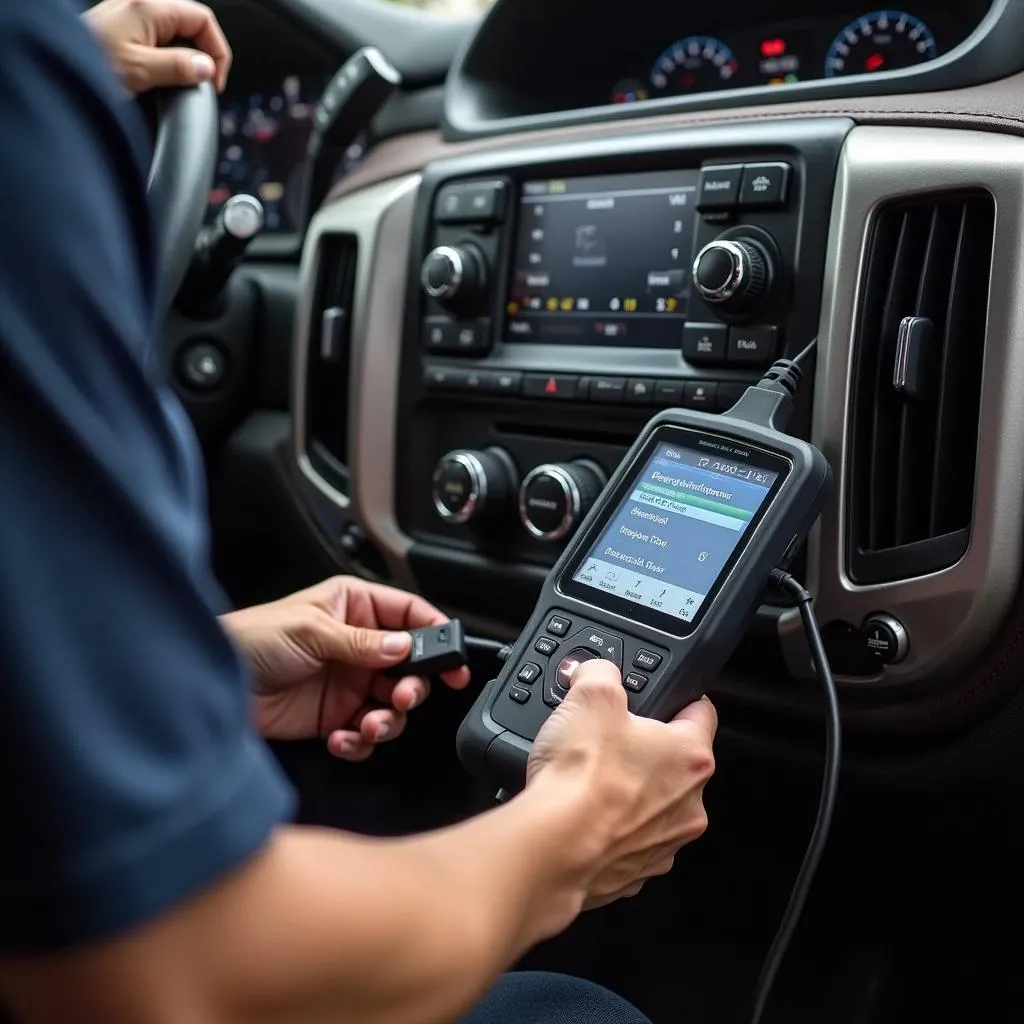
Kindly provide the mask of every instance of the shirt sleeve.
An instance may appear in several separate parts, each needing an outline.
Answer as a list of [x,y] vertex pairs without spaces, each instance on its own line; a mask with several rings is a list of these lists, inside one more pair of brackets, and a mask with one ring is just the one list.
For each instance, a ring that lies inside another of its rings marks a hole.
[[248,679],[212,610],[220,595],[208,568],[202,465],[187,419],[152,365],[150,238],[137,124],[87,30],[64,0],[0,1],[0,519],[0,781],[4,805],[0,865],[0,953],[43,951],[98,941],[159,915],[252,856],[291,809],[292,794],[268,751],[251,730]]

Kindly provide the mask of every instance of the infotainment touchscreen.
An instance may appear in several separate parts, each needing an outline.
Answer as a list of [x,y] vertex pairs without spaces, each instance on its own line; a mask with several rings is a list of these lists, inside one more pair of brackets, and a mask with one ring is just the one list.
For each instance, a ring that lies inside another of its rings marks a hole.
[[611,176],[598,176],[525,182],[520,189],[516,240],[506,313],[505,341],[663,348],[678,348],[687,311],[693,243],[698,170],[690,169]]
[[690,444],[658,441],[651,455],[627,484],[618,509],[562,583],[575,597],[656,624],[664,624],[665,617],[676,622],[671,632],[684,635],[696,622],[756,525],[787,466],[785,460],[771,453],[735,448],[730,452],[714,447],[715,441],[696,435]]

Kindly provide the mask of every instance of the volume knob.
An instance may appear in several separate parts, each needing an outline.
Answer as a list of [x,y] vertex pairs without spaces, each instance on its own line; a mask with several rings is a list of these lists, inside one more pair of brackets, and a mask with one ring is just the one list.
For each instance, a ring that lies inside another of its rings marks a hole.
[[547,541],[556,541],[564,538],[577,528],[604,488],[607,479],[600,467],[588,461],[582,460],[569,463],[555,463],[538,465],[525,476],[519,491],[519,510],[522,524],[533,537]]
[[765,248],[753,238],[719,238],[705,245],[695,257],[692,273],[694,286],[705,302],[731,312],[738,312],[749,309],[761,299],[771,285],[772,271],[771,259]]
[[441,458],[435,470],[432,483],[432,496],[435,509],[442,519],[454,524],[462,524],[494,516],[503,507],[511,506],[516,484],[516,467],[510,455],[500,448],[491,448],[480,451],[460,449],[449,452]]
[[421,268],[421,285],[425,294],[447,307],[464,311],[471,311],[486,294],[487,270],[485,257],[476,245],[464,243],[459,245],[439,245],[426,256]]

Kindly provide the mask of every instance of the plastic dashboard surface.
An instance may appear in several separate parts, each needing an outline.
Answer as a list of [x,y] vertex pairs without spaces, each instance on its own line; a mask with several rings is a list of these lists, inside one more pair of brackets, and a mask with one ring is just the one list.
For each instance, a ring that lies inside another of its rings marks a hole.
[[681,8],[646,0],[630,6],[628,14],[610,0],[571,0],[543,12],[544,32],[537,32],[539,0],[506,0],[496,5],[450,75],[446,106],[446,133],[450,139],[500,133],[526,127],[614,120],[657,113],[822,98],[949,88],[988,80],[1019,70],[1024,60],[1018,48],[1008,45],[1009,36],[1024,30],[1024,7],[1009,0],[903,0],[891,8],[848,0],[738,0],[729,7]]

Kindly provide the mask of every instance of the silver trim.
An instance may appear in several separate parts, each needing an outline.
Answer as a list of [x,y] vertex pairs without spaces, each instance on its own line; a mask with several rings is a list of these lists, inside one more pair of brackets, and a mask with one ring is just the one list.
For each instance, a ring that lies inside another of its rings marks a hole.
[[320,338],[320,356],[322,360],[334,360],[334,335],[335,325],[339,320],[343,321],[347,315],[347,311],[340,306],[332,306],[323,310],[321,315]]
[[[416,194],[420,175],[409,175],[372,186],[327,206],[314,217],[307,233],[300,270],[299,295],[293,351],[292,416],[292,451],[300,472],[322,495],[340,509],[350,511],[384,555],[392,578],[400,585],[412,588],[416,585],[406,560],[413,541],[399,529],[395,516],[394,478],[397,414],[397,390],[404,325],[404,303],[394,297],[404,295]],[[352,312],[349,405],[349,465],[353,500],[337,491],[314,470],[306,453],[306,371],[321,241],[325,234],[353,234],[357,243],[357,263]]]
[[[728,239],[716,239],[706,244],[695,257],[692,268],[692,277],[697,290],[705,301],[713,303],[723,303],[734,297],[744,284],[746,275],[744,261],[748,258],[743,248],[735,241]],[[707,289],[699,283],[697,271],[701,260],[706,254],[715,249],[723,249],[732,257],[733,269],[727,281],[717,289]]]
[[[582,510],[582,497],[577,483],[565,469],[557,464],[550,463],[537,466],[525,476],[519,488],[518,503],[521,523],[532,536],[540,540],[553,541],[563,538],[580,521]],[[530,519],[526,504],[526,490],[532,481],[542,475],[552,476],[560,486],[565,496],[567,509],[559,525],[553,530],[545,532],[536,527]]]
[[[456,524],[463,524],[470,521],[487,500],[487,481],[485,468],[476,453],[463,450],[455,450],[446,454],[439,461],[432,478],[432,496],[435,509],[443,520]],[[467,502],[458,512],[454,512],[445,505],[438,495],[438,486],[441,475],[450,464],[459,465],[467,471],[471,482],[471,489]]]
[[[464,261],[460,251],[454,247],[446,245],[442,245],[434,248],[425,258],[421,268],[420,280],[423,291],[430,297],[436,299],[445,299],[454,297],[461,286],[464,277],[465,269]],[[452,269],[447,282],[442,286],[438,287],[430,284],[428,278],[428,265],[432,258],[441,257],[448,259]]]
[[[870,679],[845,680],[859,687],[917,684],[933,688],[957,676],[989,643],[1009,611],[1021,581],[1024,490],[1020,483],[1024,454],[1024,346],[1024,274],[1021,243],[1024,232],[1024,140],[988,133],[950,129],[858,126],[849,133],[839,162],[825,272],[819,338],[812,437],[836,470],[836,493],[810,538],[808,576],[819,620],[858,623],[882,611],[895,615],[914,640],[905,660]],[[970,546],[961,560],[950,569],[902,582],[858,586],[847,576],[845,510],[849,496],[850,391],[854,357],[854,335],[872,220],[880,203],[940,189],[984,188],[996,198],[996,220],[983,377],[974,517]],[[808,679],[812,675],[799,613],[787,610],[780,622],[780,638],[791,673]]]

